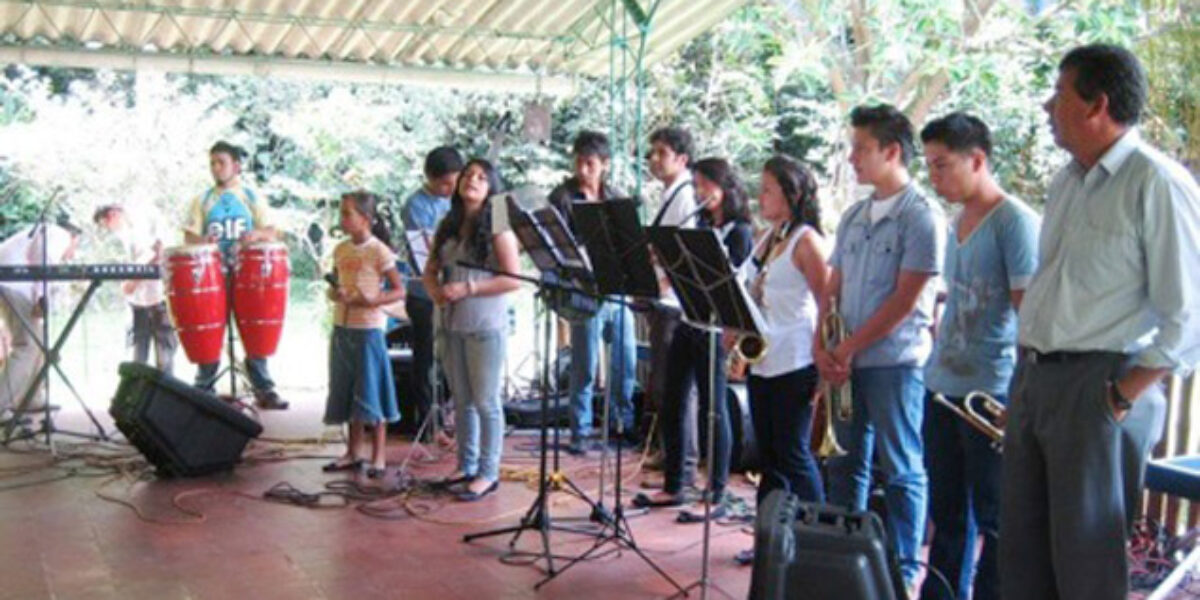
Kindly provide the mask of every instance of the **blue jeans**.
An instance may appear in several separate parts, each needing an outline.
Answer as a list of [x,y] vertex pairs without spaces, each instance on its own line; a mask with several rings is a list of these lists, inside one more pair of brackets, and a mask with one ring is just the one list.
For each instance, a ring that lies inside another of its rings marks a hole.
[[455,407],[458,468],[462,473],[493,481],[498,479],[505,425],[500,392],[506,349],[505,331],[501,330],[463,332],[447,331],[445,335],[444,366]]
[[592,411],[593,388],[601,341],[606,342],[610,349],[609,374],[607,387],[610,410],[610,421],[615,429],[618,419],[625,431],[631,431],[634,425],[634,414],[632,396],[636,379],[634,319],[631,311],[625,306],[606,302],[595,316],[589,319],[571,324],[571,375],[570,384],[571,402],[570,424],[572,440],[581,440],[589,434],[593,420]]
[[[275,385],[267,369],[267,358],[246,358],[244,362],[248,377],[255,392],[267,392],[273,390]],[[214,363],[202,364],[198,366],[195,382],[195,386],[211,393],[216,385],[216,378],[220,363]]]
[[[944,406],[934,403],[930,391],[924,423],[925,463],[929,473],[930,519],[935,527],[929,554],[929,564],[943,574],[954,588],[955,593],[949,596],[942,583],[934,577],[926,577],[921,590],[921,600],[963,599],[992,600],[999,598],[998,566],[1000,485],[1002,457],[991,446],[990,440]],[[977,537],[983,534],[983,548],[977,565],[975,555]],[[947,397],[949,401],[961,406],[963,398]],[[1007,396],[996,396],[997,401],[1007,404]]]
[[914,366],[854,368],[851,377],[853,389],[853,416],[849,423],[835,418],[835,432],[847,455],[829,459],[830,502],[857,510],[865,510],[871,479],[872,454],[878,440],[879,463],[885,478],[886,532],[890,544],[897,555],[906,584],[910,584],[919,572],[918,555],[924,531],[927,496],[927,479],[924,466],[921,433],[924,408],[924,380],[922,370]]

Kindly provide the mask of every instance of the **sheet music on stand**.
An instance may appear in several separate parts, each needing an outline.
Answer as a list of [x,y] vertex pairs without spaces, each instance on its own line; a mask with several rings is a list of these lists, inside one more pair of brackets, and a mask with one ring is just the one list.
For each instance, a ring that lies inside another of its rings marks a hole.
[[549,206],[531,210],[523,209],[512,196],[506,198],[507,210],[507,223],[517,237],[523,249],[528,253],[538,269],[544,274],[554,274],[585,291],[593,285],[590,264],[586,256],[581,252],[574,238],[562,220],[557,210]]
[[633,199],[619,199],[600,202],[575,202],[572,207],[580,237],[587,248],[599,292],[608,295],[626,295],[643,298],[658,298],[660,294],[657,277],[651,262],[646,230],[642,228],[637,212],[637,205]]
[[673,227],[651,227],[649,231],[650,240],[663,263],[664,268],[684,310],[685,318],[692,325],[707,329],[714,326],[731,329],[741,333],[761,335],[764,329],[765,319],[730,265],[728,257],[714,231],[709,229],[685,229]]

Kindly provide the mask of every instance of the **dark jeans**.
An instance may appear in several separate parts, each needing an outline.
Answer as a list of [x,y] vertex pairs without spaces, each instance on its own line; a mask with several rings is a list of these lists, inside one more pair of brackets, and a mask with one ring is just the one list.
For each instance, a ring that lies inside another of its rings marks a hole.
[[173,374],[173,357],[178,344],[176,334],[169,317],[165,302],[150,306],[131,306],[133,316],[131,334],[135,362],[149,364],[150,345],[154,343],[155,353],[155,367],[167,374]]
[[[989,439],[947,408],[932,401],[932,391],[927,396],[923,431],[926,467],[929,479],[930,507],[929,517],[934,526],[934,535],[930,544],[929,561],[956,590],[952,597],[935,576],[926,577],[921,590],[922,600],[962,599],[989,600],[999,598],[998,565],[1000,488],[1002,456],[992,448]],[[976,565],[976,536],[983,534],[983,548]],[[963,398],[947,397],[949,401],[961,406]],[[1007,404],[1007,396],[997,396],[997,401]]]
[[[682,313],[680,309],[656,303],[649,314],[650,367],[647,383],[647,396],[659,417],[659,428],[665,427],[661,417],[665,403],[663,399],[666,393],[668,368],[671,342],[681,325]],[[689,486],[694,484],[695,471],[699,461],[698,433],[698,422],[694,386],[684,401],[684,422],[685,432],[682,443],[684,449],[683,484]],[[665,435],[659,435],[664,457],[667,451]]]
[[751,375],[748,380],[751,413],[753,421],[756,441],[762,465],[762,479],[758,487],[757,500],[760,505],[771,491],[781,489],[795,494],[803,501],[824,502],[824,493],[819,471],[810,446],[810,433],[813,416],[812,398],[818,379],[816,367],[810,366],[774,377],[762,377]]
[[434,356],[434,334],[433,317],[434,305],[429,299],[415,297],[411,294],[406,297],[406,310],[411,323],[411,343],[413,362],[413,383],[414,401],[417,408],[418,419],[422,420],[428,414],[433,402],[436,371]]
[[[244,362],[254,392],[268,392],[274,389],[275,385],[269,374],[267,366],[267,359],[246,358]],[[216,382],[216,377],[220,364],[220,362],[199,365],[196,376],[195,386],[208,392],[213,392]]]
[[[669,493],[681,492],[684,482],[684,447],[687,425],[685,402],[693,385],[698,389],[699,418],[707,422],[709,398],[715,399],[715,421],[713,453],[710,459],[712,473],[710,484],[715,495],[724,491],[728,478],[731,447],[731,434],[726,397],[725,354],[718,341],[715,363],[710,364],[710,345],[709,334],[686,325],[678,328],[671,342],[661,417],[666,452],[664,490]],[[714,385],[710,387],[710,367],[714,369]],[[700,446],[707,449],[707,438]]]

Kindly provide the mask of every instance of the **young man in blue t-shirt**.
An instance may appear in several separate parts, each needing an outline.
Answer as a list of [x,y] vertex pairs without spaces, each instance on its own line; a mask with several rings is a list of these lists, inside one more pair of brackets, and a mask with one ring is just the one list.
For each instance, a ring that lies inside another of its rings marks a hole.
[[[929,478],[930,516],[934,526],[928,562],[954,586],[953,594],[936,578],[926,577],[921,592],[923,600],[973,597],[977,600],[999,599],[998,564],[1001,455],[992,448],[991,440],[945,407],[931,400],[934,393],[959,406],[970,392],[982,391],[1005,403],[1016,360],[1017,314],[1025,289],[1036,270],[1039,217],[1028,205],[1002,191],[990,172],[991,142],[989,128],[978,118],[962,113],[952,113],[929,123],[921,133],[930,180],[936,192],[949,203],[962,208],[949,222],[943,275],[948,294],[930,360],[924,372],[928,394],[924,426],[925,462]],[[976,563],[976,536],[982,536],[982,551]]]
[[[278,232],[270,222],[267,204],[253,190],[243,185],[240,178],[244,151],[238,147],[220,140],[209,150],[210,169],[215,185],[192,201],[184,229],[185,242],[189,244],[212,243],[218,245],[227,264],[232,264],[235,242],[248,243],[274,241],[278,239]],[[258,407],[266,409],[286,409],[289,405],[275,392],[275,385],[268,372],[266,358],[246,358],[245,363]],[[212,392],[220,363],[199,364],[195,386]]]
[[[441,146],[429,152],[424,161],[424,184],[406,200],[400,215],[405,231],[423,231],[426,242],[426,252],[440,221],[450,209],[450,199],[464,164],[461,154],[452,146]],[[437,375],[434,354],[435,325],[434,320],[434,305],[420,278],[416,277],[408,281],[405,299],[406,311],[412,327],[411,344],[413,352],[414,388],[415,401],[422,418],[434,407],[434,386]],[[424,270],[424,263],[411,256],[412,267],[418,275]]]

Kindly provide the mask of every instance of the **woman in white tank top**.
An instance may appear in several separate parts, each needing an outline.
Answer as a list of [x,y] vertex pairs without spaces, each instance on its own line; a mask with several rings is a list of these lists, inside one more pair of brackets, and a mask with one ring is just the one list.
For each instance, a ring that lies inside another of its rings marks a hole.
[[[819,378],[811,355],[818,314],[817,298],[824,298],[829,277],[814,176],[805,166],[787,157],[777,155],[764,164],[760,196],[760,213],[771,225],[755,244],[748,291],[763,313],[768,351],[764,359],[750,369],[748,381],[751,411],[764,474],[757,493],[759,503],[774,489],[786,489],[806,501],[824,501],[823,485],[808,441],[813,415],[813,396]],[[753,555],[745,551],[737,558],[747,562]]]

